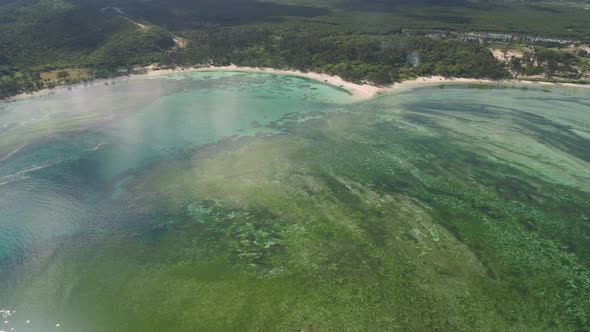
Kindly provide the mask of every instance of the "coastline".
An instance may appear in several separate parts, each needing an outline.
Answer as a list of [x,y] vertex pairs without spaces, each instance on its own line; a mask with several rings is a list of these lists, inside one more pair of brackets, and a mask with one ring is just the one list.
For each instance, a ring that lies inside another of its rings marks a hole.
[[[343,88],[360,99],[369,99],[381,94],[392,92],[406,86],[448,84],[515,84],[565,87],[590,88],[590,84],[566,83],[510,79],[502,80],[467,78],[444,77],[440,76],[418,77],[416,79],[398,82],[385,86],[378,86],[367,83],[359,84],[346,81],[340,77],[322,73],[312,72],[304,72],[297,70],[278,69],[261,67],[250,67],[231,65],[226,66],[185,67],[172,69],[161,69],[151,66],[143,68],[146,72],[127,76],[128,79],[139,79],[149,77],[154,77],[172,74],[205,71],[227,71],[261,73],[267,73],[281,75],[289,75],[307,78],[337,87]],[[4,100],[6,102],[15,101],[33,97],[41,96],[53,93],[68,86],[64,85],[51,89],[44,89],[36,91],[32,93],[22,93],[18,95],[10,97]],[[107,80],[119,79],[123,77],[118,77],[111,79],[100,79],[99,82]]]
[[234,65],[224,66],[191,67],[176,69],[159,69],[145,68],[149,71],[146,74],[132,75],[136,77],[151,77],[184,72],[213,71],[231,71],[238,72],[267,73],[281,75],[289,75],[307,78],[345,89],[354,95],[363,98],[370,98],[387,89],[369,84],[358,84],[346,81],[338,76],[333,76],[326,74],[311,72],[304,72],[296,70],[286,70],[270,68],[244,67]]
[[62,85],[64,86],[57,86],[54,88],[48,89],[50,88],[46,88],[29,93],[22,93],[3,99],[0,100],[0,103],[5,102],[12,102],[26,99],[36,97],[47,95],[55,92],[66,87],[66,85]]
[[384,93],[392,92],[406,86],[423,85],[432,85],[453,83],[462,84],[516,84],[537,85],[567,87],[590,88],[590,84],[563,83],[512,79],[500,80],[469,78],[461,78],[436,76],[424,77],[418,77],[414,80],[409,80],[385,86],[378,86],[367,83],[362,84],[358,84],[346,81],[338,76],[314,72],[304,72],[297,70],[291,70],[257,67],[243,67],[234,65],[224,66],[191,67],[172,69],[154,69],[150,67],[145,68],[148,72],[144,74],[133,75],[132,77],[153,77],[177,73],[205,71],[230,71],[243,72],[266,73],[298,76],[308,78],[338,87],[344,88],[357,97],[364,99],[368,99]]

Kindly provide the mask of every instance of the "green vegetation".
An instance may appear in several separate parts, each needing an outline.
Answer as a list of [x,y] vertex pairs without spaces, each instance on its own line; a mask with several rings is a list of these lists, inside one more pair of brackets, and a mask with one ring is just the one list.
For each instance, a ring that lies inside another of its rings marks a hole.
[[[17,1],[0,5],[0,82],[0,99],[16,94],[35,91],[47,87],[51,88],[60,83],[76,83],[96,77],[115,75],[117,69],[135,65],[145,65],[157,60],[162,51],[174,45],[171,34],[160,27],[146,26],[142,27],[119,15],[90,6],[85,6],[60,0],[42,0],[38,1]],[[49,72],[55,71],[72,70],[72,68],[83,68],[87,71],[86,75],[71,77],[61,77],[57,80],[49,80],[42,78]]]
[[524,52],[522,57],[514,57],[509,61],[510,69],[518,75],[531,76],[543,74],[545,77],[550,79],[556,76],[572,80],[578,80],[584,77],[585,73],[585,67],[581,70],[578,69],[582,62],[579,57],[569,52],[562,52],[541,48],[530,52]]
[[209,31],[205,33],[194,33],[189,36],[189,46],[163,61],[163,65],[190,65],[197,59],[198,64],[210,59],[212,64],[223,65],[233,63],[239,65],[284,68],[292,68],[307,71],[323,72],[340,76],[347,80],[354,82],[370,81],[376,84],[387,84],[397,81],[423,75],[431,75],[498,78],[503,78],[509,75],[486,47],[475,43],[466,43],[417,37],[407,38],[398,36],[378,37],[365,35],[355,36],[346,35],[338,36],[324,36],[293,31],[289,31],[284,34],[274,34],[269,31],[261,30],[250,31],[225,29],[220,31]]
[[170,33],[162,28],[149,26],[140,28],[128,33],[116,36],[99,49],[90,56],[90,63],[100,69],[105,69],[111,72],[116,69],[134,64],[145,65],[158,61],[163,51],[172,48],[175,44]]
[[[565,96],[572,91],[531,94],[497,94],[493,103],[485,92],[507,86],[477,85],[477,89],[442,85],[376,98],[366,103],[338,106],[347,112],[288,115],[268,125],[280,134],[229,139],[202,147],[171,160],[154,161],[145,169],[130,170],[125,187],[113,201],[141,216],[150,229],[138,235],[115,231],[92,240],[64,237],[61,247],[7,293],[15,294],[13,304],[55,318],[67,314],[80,320],[67,326],[73,330],[171,331],[217,330],[428,331],[590,331],[590,125],[587,96]],[[499,48],[521,52],[505,61],[495,58],[487,42],[402,34],[404,28],[523,33],[587,41],[590,22],[577,3],[510,1],[292,1],[164,1],[18,0],[0,5],[0,98],[53,86],[130,73],[142,66],[238,65],[296,69],[338,75],[351,82],[383,84],[430,75],[490,78],[526,77],[533,80],[587,83],[588,51],[551,48],[547,45],[504,45]],[[50,132],[71,131],[98,121],[101,114],[88,112],[32,124],[27,131],[6,132],[0,145],[0,151],[11,151]],[[158,100],[143,96],[120,109],[137,109]],[[450,106],[448,96],[460,96]]]
[[[57,0],[16,0],[0,6],[0,98],[95,78],[126,74],[142,66],[159,63],[167,66],[221,64],[232,63],[318,71],[339,75],[348,80],[385,84],[422,75],[431,75],[496,78],[510,77],[503,63],[492,58],[483,45],[469,41],[432,39],[425,37],[409,37],[402,34],[403,29],[435,29],[460,32],[485,31],[532,35],[586,41],[590,28],[586,13],[571,3],[539,3],[500,1],[378,1],[244,1],[164,1],[111,0],[106,2]],[[585,74],[569,55],[558,56],[538,54],[547,64],[512,64],[514,75],[543,73],[549,78],[561,74],[566,79],[578,79]],[[70,70],[76,68],[89,70],[88,75],[47,80],[42,77],[47,72]]]

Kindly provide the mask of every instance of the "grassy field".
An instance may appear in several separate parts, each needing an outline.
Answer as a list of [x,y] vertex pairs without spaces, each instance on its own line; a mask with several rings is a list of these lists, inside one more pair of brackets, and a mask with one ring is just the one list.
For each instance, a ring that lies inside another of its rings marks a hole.
[[56,83],[62,82],[68,79],[79,80],[88,79],[92,77],[92,73],[90,69],[82,68],[76,68],[72,69],[56,70],[40,73],[41,77],[44,81]]

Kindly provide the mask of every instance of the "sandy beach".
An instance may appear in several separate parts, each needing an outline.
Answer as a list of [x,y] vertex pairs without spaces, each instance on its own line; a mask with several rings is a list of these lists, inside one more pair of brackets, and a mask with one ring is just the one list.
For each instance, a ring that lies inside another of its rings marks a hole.
[[57,87],[50,89],[46,88],[29,93],[23,93],[9,97],[3,100],[0,100],[0,102],[7,101],[5,102],[15,101],[41,96],[47,95],[53,93],[59,89],[62,89],[67,87],[65,86],[57,86]]
[[337,76],[312,72],[305,72],[294,70],[285,70],[269,68],[245,67],[241,67],[233,65],[228,66],[214,67],[213,66],[205,67],[192,67],[177,69],[161,69],[155,70],[148,68],[148,72],[143,75],[138,75],[139,77],[144,76],[157,76],[181,72],[208,71],[216,70],[223,71],[255,72],[276,74],[293,75],[308,78],[346,89],[355,95],[364,98],[369,98],[374,96],[378,93],[392,88],[390,87],[380,87],[369,84],[357,84],[345,81],[345,80]]
[[340,77],[331,75],[313,72],[304,72],[296,70],[285,70],[269,68],[247,67],[242,67],[232,65],[216,67],[212,66],[206,67],[192,67],[173,69],[158,69],[146,68],[147,74],[134,75],[135,77],[150,76],[157,76],[175,73],[185,72],[218,70],[223,71],[258,72],[265,73],[293,75],[313,79],[324,83],[343,88],[360,98],[367,99],[383,93],[392,92],[405,86],[443,84],[455,83],[460,84],[524,84],[554,86],[566,86],[573,87],[590,88],[590,85],[570,83],[558,83],[537,81],[517,80],[495,80],[468,78],[449,78],[440,76],[422,77],[386,86],[377,86],[370,84],[358,84],[346,81]]
[[[406,86],[448,84],[524,84],[554,86],[564,86],[571,87],[590,88],[590,84],[560,83],[536,81],[518,80],[495,80],[468,78],[449,78],[440,76],[422,77],[386,86],[376,86],[368,83],[362,84],[358,84],[346,81],[340,77],[331,75],[313,72],[304,72],[296,70],[287,70],[270,68],[248,67],[244,67],[233,65],[227,66],[187,67],[171,69],[159,69],[152,66],[144,68],[145,73],[131,75],[127,78],[134,79],[139,79],[147,77],[152,77],[178,73],[185,73],[199,71],[229,71],[252,72],[291,75],[303,77],[315,80],[338,87],[344,88],[360,99],[368,99],[380,94],[392,92]],[[30,97],[45,95],[66,87],[67,86],[60,86],[55,89],[44,89],[28,94],[21,94],[5,99],[8,101],[19,100]]]

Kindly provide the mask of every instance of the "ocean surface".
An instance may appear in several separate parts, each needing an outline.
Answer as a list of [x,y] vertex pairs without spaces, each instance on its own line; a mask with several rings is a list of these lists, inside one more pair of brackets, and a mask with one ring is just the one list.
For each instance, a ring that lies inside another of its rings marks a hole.
[[[432,216],[435,225],[436,201],[418,197],[409,178],[417,177],[426,187],[437,173],[451,184],[466,174],[444,158],[469,163],[469,169],[489,169],[472,159],[475,155],[527,177],[528,187],[558,186],[583,197],[590,191],[590,89],[550,87],[449,85],[408,88],[364,102],[342,89],[294,76],[229,72],[195,72],[148,78],[121,79],[56,90],[53,94],[0,104],[0,309],[4,310],[0,330],[31,331],[148,331],[218,329],[324,328],[331,331],[330,310],[314,316],[325,301],[348,310],[356,304],[320,296],[307,304],[300,291],[329,286],[309,285],[305,273],[321,277],[324,266],[340,270],[341,288],[353,287],[355,275],[364,276],[363,262],[348,269],[326,259],[322,264],[297,255],[313,245],[286,241],[300,228],[339,218],[343,226],[347,217],[358,214],[346,228],[364,234],[362,221],[378,215],[363,208],[345,210],[352,205],[394,201],[404,209],[410,206]],[[439,153],[430,140],[455,142],[457,148],[435,158],[441,165],[415,160]],[[385,185],[386,172],[372,168],[371,157],[384,163],[392,174],[405,174],[398,182]],[[328,243],[340,234],[317,229],[318,243]],[[342,166],[369,151],[380,151],[349,169]],[[445,237],[442,226],[428,226],[433,239]],[[479,177],[469,175],[473,187],[490,185]],[[573,250],[582,266],[586,266],[586,252]],[[342,196],[339,184],[355,193],[355,197]],[[387,220],[403,220],[407,215],[395,214]],[[407,234],[418,234],[420,226],[411,226]],[[324,153],[314,154],[314,148],[325,144]],[[384,140],[402,132],[409,134],[388,141]],[[404,189],[394,196],[389,186]],[[347,300],[363,294],[342,294]],[[408,203],[411,196],[425,203]],[[251,221],[228,221],[235,216]],[[367,269],[385,269],[383,263]],[[565,213],[562,218],[578,218]],[[354,331],[354,324],[343,328]],[[388,240],[373,240],[380,245]]]
[[[176,74],[161,78],[119,81],[91,86],[77,86],[67,91],[62,90],[53,95],[33,98],[0,106],[1,134],[22,137],[6,150],[0,168],[2,215],[0,250],[0,260],[5,260],[23,250],[44,244],[48,240],[74,233],[129,226],[130,216],[125,216],[125,206],[118,206],[116,198],[137,170],[157,160],[172,158],[204,145],[224,139],[275,133],[274,129],[266,127],[272,122],[279,120],[286,114],[337,111],[343,108],[339,106],[355,99],[346,91],[298,77],[218,72],[200,72],[191,74]],[[61,128],[61,122],[78,121],[65,128]],[[34,132],[34,137],[29,139],[29,132]]]

